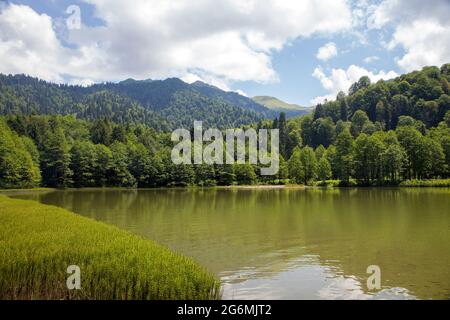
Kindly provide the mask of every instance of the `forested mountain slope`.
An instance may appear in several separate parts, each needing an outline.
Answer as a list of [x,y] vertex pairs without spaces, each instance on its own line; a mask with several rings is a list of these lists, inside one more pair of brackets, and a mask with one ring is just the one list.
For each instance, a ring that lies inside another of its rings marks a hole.
[[93,120],[103,118],[107,118],[119,123],[143,123],[160,130],[169,130],[180,127],[191,127],[194,120],[202,120],[208,126],[223,128],[230,128],[252,123],[262,119],[275,117],[276,113],[246,97],[233,92],[226,92],[212,86],[199,82],[188,84],[176,78],[155,81],[149,80],[138,81],[130,79],[117,83],[98,84],[88,87],[61,85],[54,84],[22,75],[0,75],[0,114],[29,115],[33,114],[60,115],[67,115],[71,114],[83,119]]
[[341,92],[335,101],[316,106],[314,119],[330,117],[335,123],[339,120],[347,121],[359,110],[364,111],[372,122],[380,125],[385,129],[395,129],[400,116],[410,116],[423,122],[427,127],[436,126],[442,119],[450,105],[450,64],[445,64],[441,68],[433,66],[425,67],[421,70],[402,75],[395,79],[388,81],[381,80],[371,85],[369,77],[362,77],[359,81],[352,85],[347,96]]

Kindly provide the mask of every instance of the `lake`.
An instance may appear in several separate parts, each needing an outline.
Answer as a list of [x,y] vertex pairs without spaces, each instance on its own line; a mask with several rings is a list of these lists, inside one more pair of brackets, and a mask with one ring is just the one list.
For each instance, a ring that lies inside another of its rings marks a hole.
[[[450,299],[450,188],[402,189],[398,188],[308,189],[162,189],[148,190],[92,189],[16,193],[13,197],[29,199],[66,208],[81,215],[111,224],[156,241],[176,251],[193,258],[222,279],[223,299]],[[369,265],[378,265],[381,271],[381,288],[369,290],[367,284]]]

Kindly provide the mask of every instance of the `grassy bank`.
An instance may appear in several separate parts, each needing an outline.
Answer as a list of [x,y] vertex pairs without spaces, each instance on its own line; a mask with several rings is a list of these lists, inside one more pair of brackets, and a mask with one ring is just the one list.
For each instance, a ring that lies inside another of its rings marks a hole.
[[[0,299],[212,299],[219,298],[219,283],[214,276],[190,259],[175,253],[155,243],[114,227],[82,217],[60,208],[40,204],[34,201],[16,200],[0,195]],[[66,270],[69,265],[78,265],[81,270],[81,290],[68,290],[66,286],[67,275]]]
[[435,179],[431,180],[407,180],[400,183],[401,188],[402,187],[450,187],[450,179]]
[[8,189],[0,189],[0,192],[8,192],[25,191],[52,191],[57,189],[52,188],[38,187],[36,188],[26,188],[20,189],[16,188]]

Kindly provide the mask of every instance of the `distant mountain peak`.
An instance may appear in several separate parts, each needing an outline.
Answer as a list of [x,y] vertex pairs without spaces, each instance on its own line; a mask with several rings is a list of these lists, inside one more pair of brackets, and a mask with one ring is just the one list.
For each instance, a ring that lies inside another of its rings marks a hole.
[[281,100],[275,97],[269,96],[256,96],[251,99],[260,104],[273,111],[286,113],[287,116],[295,116],[299,115],[306,114],[312,111],[312,109],[295,104],[288,103]]

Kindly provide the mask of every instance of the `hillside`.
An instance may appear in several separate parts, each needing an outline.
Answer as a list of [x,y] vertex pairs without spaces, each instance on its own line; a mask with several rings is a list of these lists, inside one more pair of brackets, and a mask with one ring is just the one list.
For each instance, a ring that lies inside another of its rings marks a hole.
[[307,114],[314,110],[311,108],[303,107],[299,105],[295,104],[291,104],[283,101],[277,98],[269,96],[256,96],[251,99],[259,104],[263,105],[269,109],[278,113],[283,112],[289,117],[297,116]]
[[425,67],[420,71],[415,71],[388,81],[381,80],[373,84],[368,77],[363,77],[351,86],[347,95],[341,92],[335,100],[315,107],[314,120],[321,118],[329,118],[334,122],[350,120],[357,111],[364,111],[369,120],[383,129],[396,129],[400,116],[408,116],[420,121],[428,128],[435,126],[442,120],[445,114],[450,108],[450,64],[445,64],[440,67],[432,66]]
[[130,79],[117,83],[96,84],[89,87],[59,85],[22,75],[0,75],[0,114],[31,115],[31,114],[60,115],[72,114],[81,119],[93,120],[103,118],[108,118],[118,123],[143,123],[149,126],[163,131],[181,127],[191,127],[194,120],[202,120],[206,126],[225,128],[232,128],[256,122],[260,120],[275,117],[277,113],[259,104],[248,98],[233,92],[226,92],[215,87],[199,82],[188,84],[177,78],[171,78],[164,80],[145,80],[139,81]]

